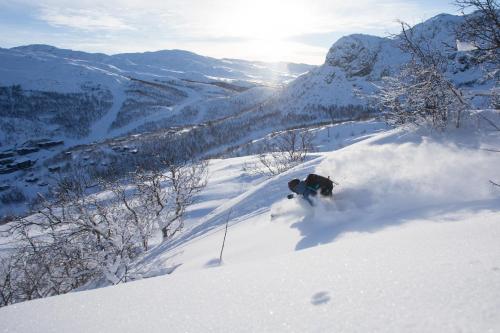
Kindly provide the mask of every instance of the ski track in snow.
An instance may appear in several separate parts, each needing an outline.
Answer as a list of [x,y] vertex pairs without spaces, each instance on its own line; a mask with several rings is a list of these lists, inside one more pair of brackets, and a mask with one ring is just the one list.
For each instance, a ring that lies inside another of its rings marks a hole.
[[97,121],[92,127],[91,132],[88,137],[84,139],[84,143],[89,143],[95,141],[101,140],[108,136],[109,130],[111,128],[111,124],[115,121],[121,109],[123,103],[126,99],[126,93],[122,90],[126,87],[117,87],[112,91],[113,97],[113,104],[111,108],[106,115]]
[[183,108],[189,105],[196,103],[204,98],[201,94],[193,89],[183,88],[177,86],[176,88],[183,91],[188,94],[184,101],[171,107],[168,107],[168,113],[160,111],[154,113],[150,115],[136,120],[126,125],[116,129],[111,130],[109,133],[111,137],[116,137],[124,135],[145,124],[178,114]]

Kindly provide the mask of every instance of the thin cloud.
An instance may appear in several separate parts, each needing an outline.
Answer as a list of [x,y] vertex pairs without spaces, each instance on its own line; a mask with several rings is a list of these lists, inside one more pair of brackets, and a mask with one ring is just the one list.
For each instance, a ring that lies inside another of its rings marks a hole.
[[46,8],[46,7],[41,9],[39,17],[42,20],[55,27],[65,27],[89,31],[98,30],[136,30],[122,19],[105,12],[97,10],[77,9]]

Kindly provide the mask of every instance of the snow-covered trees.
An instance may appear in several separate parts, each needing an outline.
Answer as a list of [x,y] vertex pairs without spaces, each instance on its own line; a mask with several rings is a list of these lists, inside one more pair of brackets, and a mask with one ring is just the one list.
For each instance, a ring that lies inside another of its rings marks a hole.
[[[20,85],[0,86],[0,130],[6,134],[6,143],[16,143],[16,135],[21,130],[26,133],[41,134],[48,136],[55,134],[47,130],[48,125],[59,125],[58,132],[73,137],[82,137],[88,135],[91,125],[109,111],[112,105],[113,97],[109,90],[97,84],[82,86],[79,93],[66,93],[31,90],[26,90]],[[18,125],[14,122],[20,123],[17,127],[8,125]]]
[[429,123],[436,128],[444,128],[452,118],[458,128],[460,124],[460,116],[466,104],[463,100],[460,93],[435,66],[426,66],[415,61],[412,61],[405,66],[397,77],[387,77],[383,79],[383,84],[378,95],[378,99],[383,108],[390,111],[386,114],[388,122],[394,125],[401,125],[407,123],[413,123],[418,124]]
[[7,204],[18,203],[22,202],[26,200],[26,198],[23,191],[17,187],[13,187],[6,192],[0,195],[0,202],[3,204]]
[[[162,163],[166,166],[166,173],[162,176],[168,182],[169,186],[166,192],[162,194],[160,190],[156,188],[152,197],[156,203],[158,215],[164,212],[164,216],[160,220],[160,226],[164,240],[166,240],[174,236],[177,232],[181,231],[184,225],[182,219],[187,207],[193,203],[194,197],[207,183],[207,163],[204,161],[197,164],[184,162],[175,162],[171,160],[166,160]],[[165,205],[170,205],[170,209],[165,210]],[[158,175],[157,172],[152,175]]]
[[[161,229],[164,240],[168,240],[183,228],[183,218],[187,208],[193,203],[195,195],[201,191],[207,184],[208,170],[206,161],[200,161],[176,158],[172,157],[168,158],[164,157],[157,165],[152,167],[149,171],[140,169],[133,173],[133,179],[128,183],[133,185],[134,202],[130,202],[124,188],[119,188],[118,192],[115,185],[114,192],[118,194],[124,206],[132,215],[136,225],[144,225],[139,218],[145,218],[149,221],[142,233],[144,239],[150,238],[154,230]],[[146,251],[147,246],[143,246]]]
[[409,63],[405,64],[397,76],[383,78],[383,83],[376,98],[382,109],[387,111],[387,117],[390,123],[397,125],[408,123],[414,123],[420,125],[427,123],[431,124],[434,128],[444,128],[450,121],[454,122],[455,126],[459,127],[463,110],[469,106],[462,93],[445,74],[448,60],[440,51],[433,46],[428,36],[401,21],[401,34],[396,36],[399,47],[411,57]]
[[61,180],[51,199],[40,196],[36,211],[30,216],[10,222],[9,234],[14,240],[15,247],[0,263],[0,305],[65,293],[89,283],[102,284],[115,284],[137,278],[130,270],[133,262],[139,255],[149,249],[149,242],[157,232],[161,232],[165,241],[183,228],[183,219],[186,209],[193,201],[194,195],[206,185],[206,163],[168,161],[163,164],[166,168],[153,171],[137,171],[125,180],[99,180],[100,192],[88,193],[88,179],[78,174]]
[[[425,32],[416,29],[401,21],[402,33],[395,37],[401,49],[406,53],[410,55],[411,59],[396,77],[385,77],[379,93],[376,98],[382,108],[387,111],[389,122],[398,125],[406,123],[429,123],[436,128],[443,128],[452,121],[456,127],[460,126],[463,111],[472,108],[470,101],[446,74],[449,60]],[[482,65],[486,77],[493,78],[499,75],[498,65],[500,61],[500,9],[497,0],[458,0],[454,2],[462,12],[469,9],[476,10],[472,14],[464,15],[463,24],[459,25],[455,30],[457,40],[461,43],[471,44],[471,48],[466,50],[451,51],[456,53],[463,52],[470,52],[476,66]],[[492,88],[491,93],[485,94],[490,96],[491,107],[495,107],[497,103],[499,86]]]

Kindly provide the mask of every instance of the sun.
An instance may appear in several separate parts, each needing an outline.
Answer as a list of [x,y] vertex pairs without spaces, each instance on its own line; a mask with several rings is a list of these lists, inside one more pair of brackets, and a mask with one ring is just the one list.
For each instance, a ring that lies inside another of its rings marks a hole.
[[251,49],[253,54],[257,54],[260,59],[271,61],[275,61],[286,58],[286,55],[293,51],[296,43],[293,42],[293,37],[303,34],[313,23],[309,8],[304,1],[286,1],[267,0],[241,1],[232,1],[220,13],[213,26],[217,31],[216,33],[222,36],[231,37],[243,41],[240,45],[245,48]]
[[252,2],[249,1],[242,4],[236,14],[234,25],[235,33],[253,37],[257,39],[276,40],[303,33],[307,18],[307,7],[303,6],[301,2],[260,1]]

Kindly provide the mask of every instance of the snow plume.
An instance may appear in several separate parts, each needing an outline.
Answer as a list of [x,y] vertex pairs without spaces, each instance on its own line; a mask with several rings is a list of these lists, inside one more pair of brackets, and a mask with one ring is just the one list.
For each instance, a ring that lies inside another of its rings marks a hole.
[[500,197],[500,191],[488,181],[497,180],[500,176],[497,166],[500,165],[500,153],[491,152],[459,147],[453,144],[438,142],[426,138],[420,143],[413,142],[398,144],[393,142],[389,135],[389,143],[381,144],[374,142],[370,144],[359,144],[333,153],[316,168],[315,173],[331,177],[341,184],[333,190],[333,200],[318,196],[313,199],[314,208],[300,197],[292,200],[282,200],[271,207],[272,220],[276,223],[285,223],[298,230],[303,238],[295,248],[302,249],[331,242],[345,232],[371,232],[378,229],[415,220],[447,215],[467,214],[466,210],[487,210],[492,207],[491,201]]
[[342,185],[335,194],[340,202],[349,201],[353,203],[356,209],[366,209],[375,212],[404,211],[454,203],[477,201],[492,199],[499,193],[489,185],[489,180],[499,177],[497,167],[500,163],[500,154],[491,152],[460,148],[452,144],[434,142],[425,139],[420,143],[391,144],[377,145],[362,145],[357,149],[340,151],[318,167],[318,173],[333,175]]

